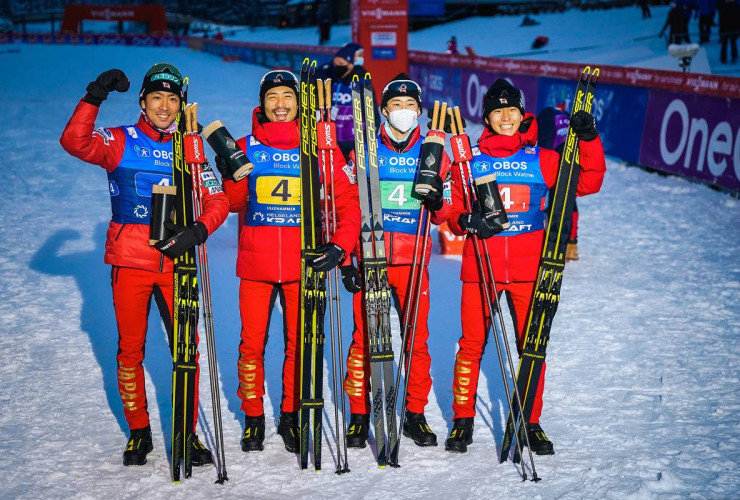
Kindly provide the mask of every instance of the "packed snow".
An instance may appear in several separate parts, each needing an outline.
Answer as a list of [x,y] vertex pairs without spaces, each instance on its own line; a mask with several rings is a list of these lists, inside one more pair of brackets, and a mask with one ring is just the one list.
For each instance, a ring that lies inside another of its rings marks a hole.
[[[422,450],[403,438],[400,469],[378,470],[371,447],[349,451],[350,474],[334,475],[334,419],[328,349],[326,357],[324,471],[300,471],[295,455],[287,453],[275,430],[281,393],[282,325],[279,309],[274,313],[266,356],[266,399],[267,435],[264,452],[244,454],[239,447],[243,418],[237,393],[237,349],[239,341],[238,280],[235,276],[237,218],[233,215],[208,241],[229,482],[214,486],[215,469],[196,468],[193,478],[173,486],[169,476],[171,361],[158,314],[151,314],[145,365],[155,448],[144,467],[124,468],[120,460],[128,434],[116,385],[116,329],[111,299],[109,267],[103,264],[105,230],[110,214],[105,171],[68,156],[57,143],[62,130],[89,81],[106,68],[119,67],[131,77],[132,88],[126,95],[113,94],[103,103],[97,125],[133,124],[138,116],[136,93],[143,73],[153,62],[171,61],[191,78],[190,100],[199,102],[200,122],[220,119],[236,137],[246,134],[264,68],[223,61],[193,50],[101,46],[12,46],[0,54],[0,110],[6,124],[0,131],[0,146],[7,165],[0,189],[0,249],[2,341],[0,352],[0,439],[4,456],[0,468],[6,498],[150,498],[195,497],[429,498],[731,498],[740,492],[740,404],[738,367],[740,324],[740,200],[683,179],[650,174],[610,158],[602,192],[581,200],[580,260],[567,265],[562,296],[548,353],[548,375],[542,424],[555,445],[556,455],[534,458],[541,483],[524,482],[513,463],[497,463],[506,404],[493,342],[483,358],[474,444],[464,456],[445,452],[442,444],[451,426],[453,358],[460,333],[459,259],[434,255],[431,264],[431,352],[434,383],[426,413],[441,446]],[[213,423],[203,344],[199,436],[212,448]],[[349,294],[343,294],[345,351],[350,341],[351,310]]]
[[[523,16],[475,17],[438,25],[409,33],[409,49],[443,53],[451,36],[457,36],[460,54],[465,54],[465,47],[469,46],[479,55],[484,56],[623,66],[676,71],[681,71],[676,58],[668,55],[665,39],[658,36],[667,16],[669,6],[651,6],[652,18],[642,19],[640,9],[636,6],[604,10],[584,11],[573,9],[560,13],[539,14],[531,16],[540,24],[532,26],[521,26]],[[314,45],[319,36],[315,27],[277,30],[267,28],[245,29],[223,28],[227,40],[262,42],[268,40]],[[720,49],[717,27],[713,25],[709,43],[701,46],[691,65],[691,72],[740,77],[740,61],[734,64],[722,64],[719,59]],[[331,32],[330,45],[338,46],[351,40],[350,26],[334,26]],[[692,42],[699,42],[698,21],[692,19],[689,30]],[[541,49],[532,49],[532,43],[537,36],[548,36],[549,43]]]

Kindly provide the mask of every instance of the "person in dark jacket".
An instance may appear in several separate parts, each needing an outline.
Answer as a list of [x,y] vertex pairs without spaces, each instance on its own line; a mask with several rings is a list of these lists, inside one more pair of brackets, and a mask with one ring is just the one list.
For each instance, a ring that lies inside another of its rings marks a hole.
[[737,41],[740,34],[740,9],[738,0],[718,0],[720,42],[721,46],[720,59],[722,63],[726,63],[727,59],[728,45],[731,52],[731,63],[737,62],[738,56]]
[[[332,111],[337,133],[337,141],[345,159],[349,160],[349,154],[354,148],[354,125],[352,103],[351,83],[355,75],[359,77],[359,82],[363,82],[367,72],[363,66],[364,58],[364,49],[357,43],[347,43],[336,52],[331,63],[323,66],[322,71],[325,77],[332,78],[333,105]],[[380,125],[380,112],[376,104],[375,111],[375,118],[376,130]],[[373,92],[373,102],[377,102],[375,97]]]
[[678,5],[672,2],[671,7],[668,13],[666,21],[659,33],[659,37],[663,37],[667,28],[669,31],[668,44],[675,44],[690,43],[688,31],[688,24],[691,13],[690,8],[686,5]]
[[699,17],[700,39],[701,44],[709,42],[711,31],[711,27],[713,24],[717,6],[717,0],[698,0],[697,5],[697,13]]
[[[140,115],[136,124],[111,128],[94,128],[101,104],[111,91],[126,92],[130,84],[125,74],[119,69],[106,70],[87,86],[87,92],[78,105],[63,132],[60,143],[70,155],[103,168],[108,174],[108,190],[111,197],[112,216],[107,233],[105,263],[112,265],[111,278],[113,298],[119,337],[117,358],[119,391],[124,407],[124,415],[130,429],[130,436],[122,458],[125,466],[145,464],[153,446],[146,394],[143,364],[150,303],[153,296],[165,326],[169,342],[173,349],[172,315],[174,292],[173,258],[200,244],[223,223],[228,213],[228,201],[210,166],[204,165],[201,180],[204,198],[203,212],[198,220],[155,248],[149,244],[150,212],[152,186],[156,184],[172,185],[172,139],[182,99],[182,77],[175,65],[160,63],[151,67],[145,76],[139,93]],[[212,463],[211,454],[196,437],[193,446],[193,466]],[[199,368],[197,368],[195,410],[193,426],[195,432],[197,421]],[[168,258],[163,259],[159,247]]]

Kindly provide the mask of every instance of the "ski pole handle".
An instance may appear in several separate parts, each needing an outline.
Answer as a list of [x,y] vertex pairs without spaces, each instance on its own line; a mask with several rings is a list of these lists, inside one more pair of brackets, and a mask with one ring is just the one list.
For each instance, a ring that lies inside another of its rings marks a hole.
[[219,155],[227,159],[227,165],[234,179],[238,181],[249,175],[254,167],[220,120],[216,120],[203,128],[203,136],[217,155]]

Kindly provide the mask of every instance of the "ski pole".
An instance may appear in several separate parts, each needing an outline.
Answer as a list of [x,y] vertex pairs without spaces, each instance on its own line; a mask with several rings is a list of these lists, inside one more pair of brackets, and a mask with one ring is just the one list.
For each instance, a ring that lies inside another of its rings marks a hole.
[[[217,475],[217,483],[221,484],[228,480],[225,462],[225,458],[220,400],[220,391],[218,375],[218,368],[215,341],[209,268],[206,243],[205,242],[197,247],[198,257],[200,264],[201,283],[203,291],[203,309],[211,395],[214,420],[214,435]],[[204,203],[201,177],[202,171],[200,162],[191,162],[190,167],[193,185],[193,203],[195,218],[199,218],[202,213]],[[199,147],[200,155],[203,151],[202,141],[197,135],[197,102],[186,106],[186,132]]]

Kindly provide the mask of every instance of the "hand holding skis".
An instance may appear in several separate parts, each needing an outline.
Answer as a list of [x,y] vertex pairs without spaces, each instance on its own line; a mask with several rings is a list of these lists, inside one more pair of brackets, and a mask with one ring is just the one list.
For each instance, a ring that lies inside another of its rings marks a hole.
[[83,100],[95,106],[99,107],[107,97],[109,93],[113,91],[124,92],[128,91],[130,85],[130,81],[123,71],[119,69],[109,69],[98,76],[94,81],[90,82],[86,88],[87,93],[83,98]]
[[334,269],[344,258],[345,252],[339,245],[330,242],[316,249],[310,257],[309,265],[316,271],[325,272]]
[[438,175],[432,177],[430,184],[432,188],[427,193],[423,198],[423,202],[427,209],[435,212],[441,209],[444,205],[443,196],[443,182],[440,176]]
[[202,222],[196,221],[192,225],[185,227],[168,221],[164,223],[165,228],[176,234],[165,240],[159,242],[154,246],[167,256],[173,259],[179,257],[192,248],[205,242],[208,236],[208,232],[206,227]]

